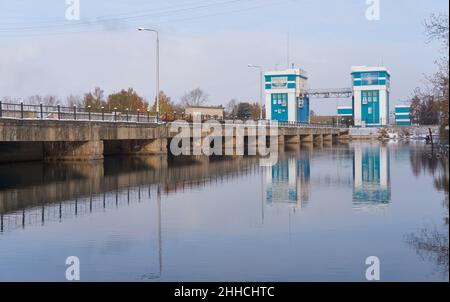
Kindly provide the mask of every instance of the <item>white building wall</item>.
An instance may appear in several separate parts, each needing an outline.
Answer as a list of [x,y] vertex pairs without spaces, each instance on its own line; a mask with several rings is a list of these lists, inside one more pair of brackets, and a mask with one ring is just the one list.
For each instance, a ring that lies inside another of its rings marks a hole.
[[353,93],[354,97],[354,125],[359,127],[362,126],[361,119],[361,91],[360,87],[354,87]]
[[288,107],[287,105],[288,111],[288,121],[296,122],[297,112],[296,99],[295,94],[295,90],[289,93],[288,94]]
[[379,86],[384,88],[379,90],[379,94],[380,118],[380,125],[382,125],[383,126],[388,124],[388,115],[389,113],[387,111],[387,94],[386,90],[384,86]]
[[271,113],[272,109],[271,98],[271,93],[266,92],[265,95],[265,106],[266,120],[271,120]]

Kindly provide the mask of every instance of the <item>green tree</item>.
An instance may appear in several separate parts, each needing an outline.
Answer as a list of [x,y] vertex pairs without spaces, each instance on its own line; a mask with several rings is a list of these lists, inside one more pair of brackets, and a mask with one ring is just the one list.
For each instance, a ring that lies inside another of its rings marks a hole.
[[246,120],[252,117],[252,105],[246,102],[242,102],[238,104],[237,111],[237,118],[239,119]]
[[147,111],[148,105],[143,98],[139,96],[133,89],[132,87],[127,90],[122,89],[120,92],[114,93],[109,95],[107,101],[107,108],[110,110],[114,110],[115,107],[117,110],[122,111],[129,110],[133,112],[139,110],[143,111]]

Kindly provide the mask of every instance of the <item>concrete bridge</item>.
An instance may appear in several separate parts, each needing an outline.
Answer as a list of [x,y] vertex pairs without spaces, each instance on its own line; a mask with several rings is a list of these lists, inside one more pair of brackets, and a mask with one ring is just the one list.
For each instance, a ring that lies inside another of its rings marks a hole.
[[[56,161],[101,160],[105,155],[143,155],[168,154],[170,141],[178,133],[169,131],[169,124],[137,122],[78,120],[20,119],[0,118],[0,162],[11,162],[37,160]],[[342,139],[348,139],[348,130],[330,127],[292,124],[285,123],[280,125],[276,134],[270,132],[269,126],[266,131],[269,136],[277,135],[277,141],[280,145],[291,144],[335,142]],[[244,134],[248,142],[248,137],[257,135],[252,131],[245,130]],[[202,138],[208,137],[209,132],[202,132]],[[235,131],[232,138],[236,140]]]

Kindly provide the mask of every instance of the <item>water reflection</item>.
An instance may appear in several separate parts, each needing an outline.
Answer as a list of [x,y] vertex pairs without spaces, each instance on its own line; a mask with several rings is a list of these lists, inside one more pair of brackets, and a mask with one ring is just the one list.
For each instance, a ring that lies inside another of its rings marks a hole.
[[[80,249],[80,255],[92,260],[95,270],[86,274],[93,280],[109,279],[113,271],[124,280],[175,280],[192,281],[197,275],[204,280],[317,280],[360,280],[365,276],[361,271],[366,256],[375,253],[384,254],[385,259],[395,263],[385,278],[401,279],[396,271],[408,270],[420,277],[431,265],[419,260],[415,253],[448,272],[448,232],[441,227],[448,226],[448,161],[430,162],[421,148],[405,145],[398,146],[373,143],[353,143],[348,145],[290,148],[280,152],[278,164],[270,168],[260,167],[257,157],[169,157],[163,156],[106,158],[103,162],[46,164],[34,163],[2,165],[0,169],[0,245],[0,279],[6,279],[17,271],[16,280],[22,280],[25,273],[16,264],[33,265],[34,252],[49,252],[41,244],[33,246],[33,242],[41,240],[57,247],[62,246],[59,252],[65,256],[67,247]],[[431,200],[442,197],[434,191],[446,192],[443,210],[436,216],[432,201],[419,204],[420,186],[408,187],[415,177],[426,188]],[[436,219],[429,225],[419,224],[423,212]],[[112,254],[109,263],[118,263],[116,269],[102,265],[104,255]],[[67,232],[81,240],[67,243]],[[27,247],[16,255],[15,246],[20,244]],[[55,279],[50,268],[44,279]],[[272,257],[281,249],[284,257]],[[434,186],[427,183],[431,175]],[[409,245],[415,249],[408,255]],[[413,228],[419,231],[408,234]],[[374,240],[367,242],[367,235]]]
[[288,204],[297,207],[301,207],[309,201],[310,189],[310,152],[303,152],[297,157],[288,153],[278,160],[277,164],[268,168],[265,187],[266,187],[266,197],[265,199],[267,204]]
[[231,181],[235,178],[255,174],[258,169],[258,159],[254,157],[246,157],[238,158],[226,157],[216,158],[200,157],[196,158],[184,157],[167,159],[167,156],[150,156],[146,157],[111,157],[101,161],[86,163],[79,162],[50,164],[42,163],[13,164],[3,165],[0,171],[0,230],[23,228],[27,225],[43,225],[47,222],[65,219],[91,213],[95,211],[115,208],[135,202],[140,202],[145,193],[149,199],[152,195],[152,191],[167,194],[202,188],[212,183]]
[[444,210],[442,224],[432,223],[428,223],[423,226],[416,232],[406,235],[406,240],[415,250],[418,255],[424,260],[428,260],[434,263],[436,267],[435,272],[441,275],[443,279],[448,279],[449,269],[449,234],[448,230],[449,224],[449,162],[448,158],[442,157],[438,157],[433,154],[433,150],[421,150],[413,149],[410,154],[410,160],[412,171],[417,178],[422,174],[435,178],[433,184],[437,190],[446,192],[442,205]]
[[371,207],[383,207],[388,205],[391,199],[389,150],[386,145],[363,145],[359,144],[354,146],[353,163],[353,172],[354,186],[353,197],[354,207],[360,209]]

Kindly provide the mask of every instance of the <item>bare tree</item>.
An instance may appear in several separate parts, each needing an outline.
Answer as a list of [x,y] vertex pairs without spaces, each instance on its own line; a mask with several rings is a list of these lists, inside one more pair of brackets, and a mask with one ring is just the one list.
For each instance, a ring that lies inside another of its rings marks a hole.
[[449,19],[448,15],[440,13],[442,14],[432,14],[429,19],[425,21],[424,26],[425,24],[425,33],[428,39],[427,43],[435,40],[441,40],[443,47],[449,47]]
[[83,107],[83,101],[82,97],[78,95],[74,95],[70,94],[67,98],[66,101],[68,106],[70,107],[74,106],[79,107]]
[[99,100],[103,100],[104,96],[104,90],[103,90],[99,87],[95,87],[93,95],[95,99]]
[[436,101],[435,110],[439,113],[441,128],[442,131],[449,123],[449,19],[448,14],[432,14],[429,19],[425,23],[425,33],[429,42],[436,40],[440,41],[442,49],[441,48],[442,56],[435,62],[439,70],[433,75],[427,77],[428,82],[431,84],[432,88],[431,94],[435,97]]
[[43,97],[39,95],[35,95],[28,97],[26,101],[27,104],[35,105],[39,105],[39,104],[43,103]]
[[181,102],[184,107],[196,106],[200,106],[205,105],[208,101],[208,95],[202,90],[198,87],[193,90],[188,92],[181,98]]
[[56,96],[52,95],[48,95],[43,98],[43,104],[49,106],[54,106],[61,103],[60,99]]
[[449,58],[448,54],[449,48],[449,20],[447,14],[432,14],[429,19],[424,22],[426,39],[427,38],[426,42],[429,43],[436,40],[441,42],[441,57],[435,61],[438,68],[437,72],[431,75],[426,75],[426,85],[423,89],[417,88],[414,92],[413,98],[411,102],[411,114],[414,121],[419,123],[432,124],[440,123],[442,132],[448,127],[449,113]]
[[226,106],[225,111],[226,115],[230,117],[233,116],[235,116],[237,113],[238,103],[236,99],[231,99]]
[[57,96],[53,95],[42,96],[37,94],[29,97],[23,102],[32,105],[37,105],[41,104],[45,105],[52,106],[56,105],[60,103],[60,99]]

